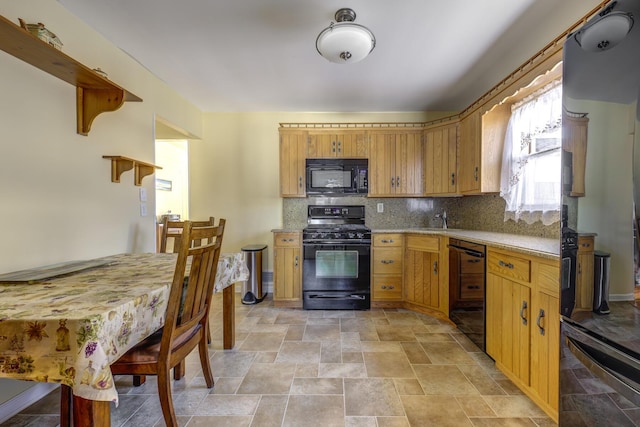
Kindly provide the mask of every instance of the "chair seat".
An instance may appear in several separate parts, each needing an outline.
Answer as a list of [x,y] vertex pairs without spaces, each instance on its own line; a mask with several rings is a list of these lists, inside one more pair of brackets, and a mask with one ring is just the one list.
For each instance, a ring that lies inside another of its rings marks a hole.
[[[117,363],[112,365],[112,373],[117,374],[120,367],[127,372],[131,369],[125,365],[141,365],[148,364],[153,365],[152,371],[156,371],[156,365],[159,359],[160,347],[163,331],[163,327],[135,346],[118,359]],[[188,332],[181,335],[173,340],[172,352],[176,352],[182,346],[196,336],[202,328],[200,324],[198,324]]]

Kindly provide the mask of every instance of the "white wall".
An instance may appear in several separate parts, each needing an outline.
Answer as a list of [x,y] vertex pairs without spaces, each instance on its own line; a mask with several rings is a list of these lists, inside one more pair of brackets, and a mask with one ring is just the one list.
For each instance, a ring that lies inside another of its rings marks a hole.
[[596,232],[595,249],[611,253],[610,296],[612,300],[632,297],[634,284],[633,245],[633,178],[632,174],[634,114],[636,106],[590,101],[571,101],[567,106],[569,110],[589,113],[585,186],[585,196],[578,199],[578,232]]
[[[158,114],[197,136],[202,132],[202,114],[139,64],[69,13],[56,0],[0,0],[0,14],[17,24],[19,16],[29,22],[44,22],[64,43],[63,52],[91,68],[100,67],[108,73],[110,79],[143,99],[143,103],[125,103],[119,111],[98,115],[87,137],[76,134],[76,108],[74,87],[0,51],[0,94],[0,202],[2,207],[3,229],[0,247],[0,273],[75,259],[87,259],[123,252],[155,251],[155,188],[153,175],[144,179],[142,184],[147,190],[149,216],[140,217],[139,189],[133,185],[133,171],[124,172],[120,184],[110,183],[110,164],[102,155],[121,155],[154,163],[154,116]],[[19,391],[15,381],[0,380],[0,403],[6,401]],[[48,335],[55,337],[55,330]]]
[[278,129],[280,123],[320,123],[343,122],[349,123],[370,122],[421,122],[438,117],[438,113],[324,113],[257,112],[253,113],[205,113],[202,141],[189,141],[190,169],[190,211],[193,218],[213,216],[227,218],[227,225],[223,246],[223,251],[239,251],[242,246],[255,243],[265,243],[270,246],[267,252],[268,262],[264,270],[272,270],[272,229],[282,227],[282,200],[279,195],[279,138]]

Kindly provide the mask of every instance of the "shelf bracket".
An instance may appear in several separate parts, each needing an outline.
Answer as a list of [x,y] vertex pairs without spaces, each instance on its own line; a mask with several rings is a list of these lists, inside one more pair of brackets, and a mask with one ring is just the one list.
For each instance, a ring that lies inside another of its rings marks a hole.
[[87,136],[90,130],[93,121],[100,113],[114,111],[120,108],[124,102],[124,90],[115,88],[109,89],[100,89],[76,87],[77,100],[77,133],[82,135]]
[[111,160],[111,181],[119,184],[122,173],[132,169],[134,169],[134,185],[140,186],[143,178],[154,173],[156,169],[163,169],[160,167],[152,164],[121,156],[110,156],[106,155],[102,157]]

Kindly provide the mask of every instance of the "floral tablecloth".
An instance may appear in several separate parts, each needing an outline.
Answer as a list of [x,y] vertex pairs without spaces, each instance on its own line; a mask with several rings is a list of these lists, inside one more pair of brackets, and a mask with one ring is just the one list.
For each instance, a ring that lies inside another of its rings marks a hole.
[[[63,383],[72,387],[75,395],[92,400],[119,401],[109,366],[130,348],[164,325],[164,315],[177,254],[123,254],[104,258],[110,262],[104,266],[36,283],[12,284],[0,284],[0,377],[45,382]],[[247,280],[249,274],[243,253],[221,254],[215,285],[216,292],[238,281]]]

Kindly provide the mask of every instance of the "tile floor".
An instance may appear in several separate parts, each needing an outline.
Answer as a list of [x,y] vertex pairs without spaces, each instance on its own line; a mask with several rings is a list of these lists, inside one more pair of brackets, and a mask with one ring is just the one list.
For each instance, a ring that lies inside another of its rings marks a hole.
[[[451,325],[432,317],[404,310],[378,309],[367,311],[310,311],[274,308],[270,299],[256,305],[242,305],[236,300],[236,347],[232,350],[221,350],[221,299],[216,295],[211,316],[213,339],[210,352],[215,381],[214,389],[206,389],[196,353],[189,356],[186,377],[173,385],[175,408],[181,426],[321,427],[492,426],[554,426],[554,422],[514,386],[472,342]],[[131,387],[131,377],[120,377],[115,379],[121,396],[118,408],[112,407],[112,426],[164,426],[156,392],[156,381],[150,377],[142,387]],[[4,426],[57,426],[58,394],[57,390],[1,425]]]

